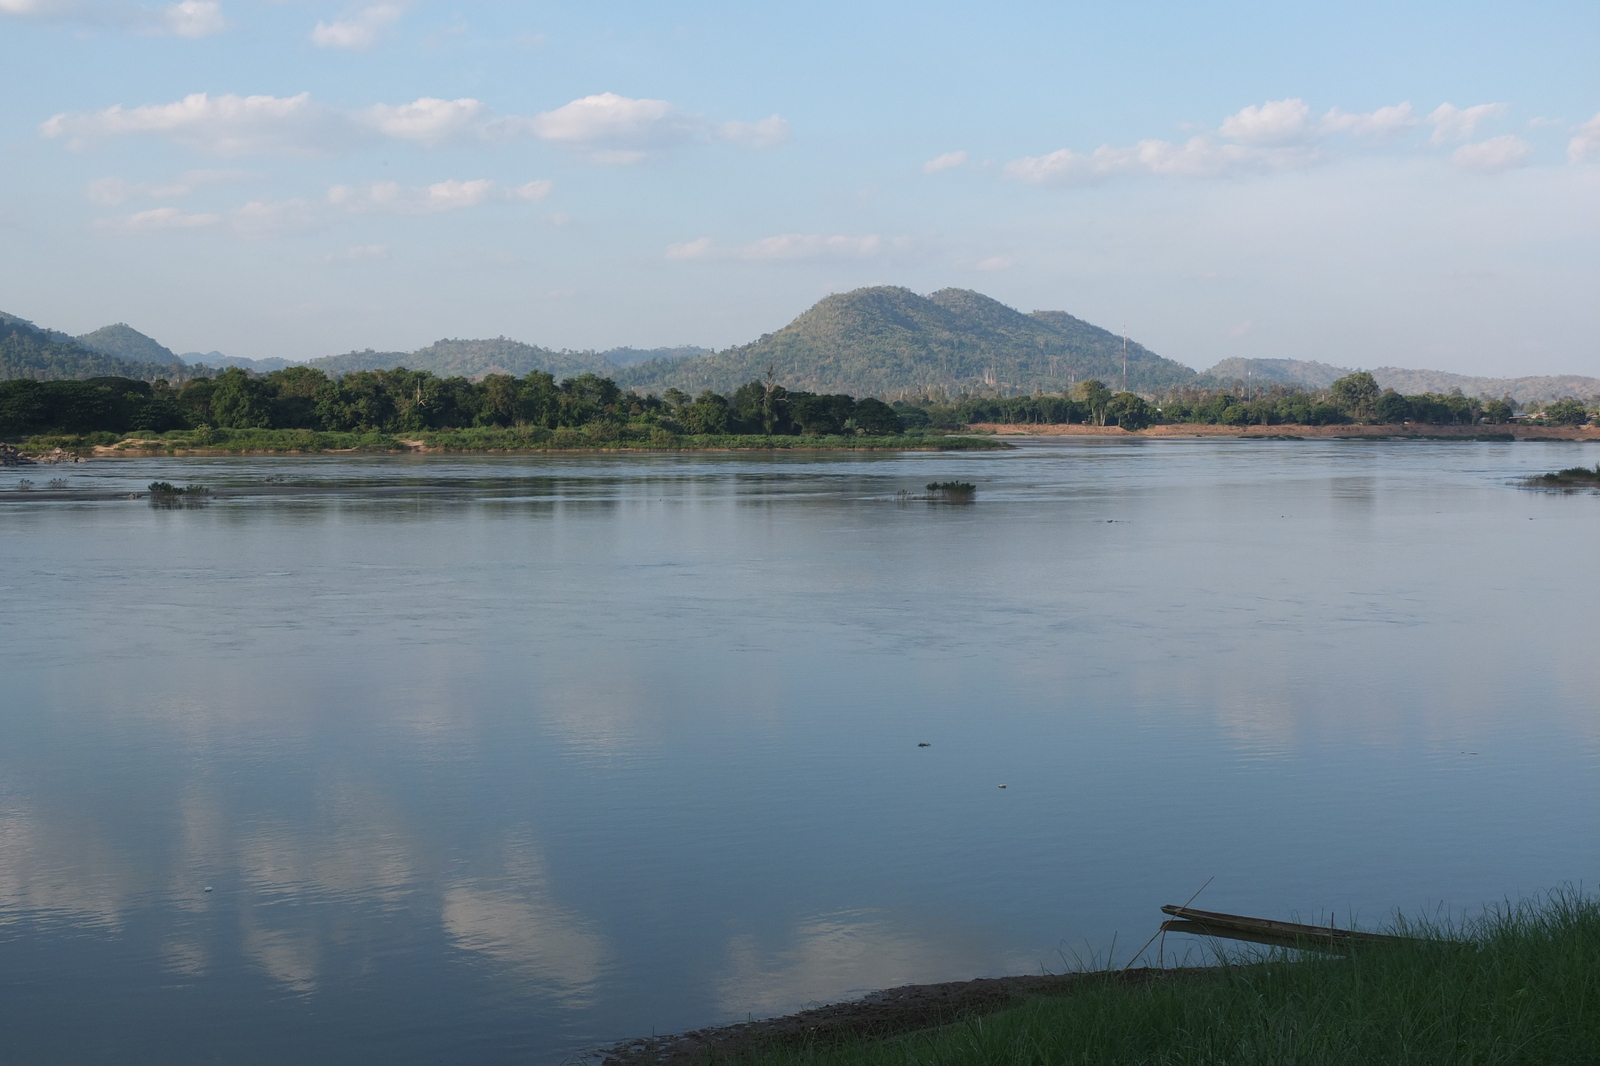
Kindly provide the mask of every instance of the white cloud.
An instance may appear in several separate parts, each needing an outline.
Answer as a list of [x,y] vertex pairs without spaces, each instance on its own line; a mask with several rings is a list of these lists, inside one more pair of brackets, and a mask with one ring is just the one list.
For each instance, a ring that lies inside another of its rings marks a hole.
[[753,123],[734,121],[720,123],[713,132],[715,139],[753,149],[763,149],[787,142],[791,134],[790,123],[775,114]]
[[548,142],[586,153],[599,163],[630,164],[644,159],[650,152],[674,147],[695,136],[701,129],[700,122],[663,100],[629,98],[608,92],[574,100],[559,108],[536,116],[527,123],[535,135]]
[[1568,145],[1568,160],[1573,163],[1581,162],[1592,154],[1600,154],[1600,112],[1578,127]]
[[668,259],[687,260],[715,259],[755,261],[800,260],[830,258],[859,258],[875,256],[889,249],[903,245],[903,241],[886,241],[876,234],[862,237],[794,234],[781,234],[736,247],[719,247],[709,238],[703,237],[693,241],[669,246],[666,251]]
[[47,138],[66,137],[75,148],[101,137],[147,134],[162,135],[195,150],[223,157],[270,154],[314,154],[348,145],[352,131],[348,118],[317,103],[305,92],[289,97],[192,94],[177,102],[125,108],[118,104],[96,112],[59,113],[42,124],[39,131]]
[[1462,109],[1445,102],[1428,115],[1428,120],[1435,128],[1429,143],[1436,147],[1452,141],[1466,141],[1475,135],[1478,125],[1485,120],[1502,115],[1508,109],[1505,103],[1482,104]]
[[91,202],[101,206],[114,206],[134,197],[173,198],[190,195],[203,185],[242,180],[250,176],[248,172],[233,170],[191,170],[171,181],[160,183],[145,182],[134,183],[115,177],[102,178],[89,182],[86,188],[86,196]]
[[483,136],[489,108],[480,101],[470,98],[450,100],[424,97],[410,103],[398,105],[376,104],[359,113],[360,119],[385,136],[431,146],[473,135]]
[[133,195],[134,186],[125,180],[117,178],[102,178],[89,182],[86,188],[86,194],[91,203],[101,206],[113,206],[123,203]]
[[510,189],[507,194],[508,198],[517,201],[532,202],[541,200],[547,197],[554,188],[554,182],[550,180],[535,180]]
[[222,31],[227,25],[216,0],[181,0],[162,7],[147,7],[119,0],[0,0],[0,15],[58,22],[71,22],[144,34],[170,34],[190,38],[205,37]]
[[169,31],[178,36],[189,38],[198,38],[222,32],[226,25],[218,3],[213,0],[183,0],[164,9],[164,18]]
[[717,251],[711,238],[703,237],[695,240],[678,244],[669,245],[666,251],[666,258],[684,260],[712,258]]
[[1220,127],[1220,134],[1231,140],[1247,144],[1275,145],[1296,143],[1305,140],[1311,132],[1309,106],[1302,99],[1293,98],[1248,106],[1224,119]]
[[713,127],[664,100],[634,99],[608,93],[585,97],[535,116],[495,116],[486,103],[472,98],[444,99],[425,97],[401,105],[375,104],[353,112],[326,107],[305,92],[289,97],[192,94],[176,102],[56,114],[40,125],[41,136],[66,139],[77,149],[101,138],[138,135],[162,136],[192,149],[220,156],[283,154],[314,155],[342,151],[383,138],[432,147],[465,142],[489,142],[530,135],[604,163],[631,163],[694,139],[716,139],[760,149],[788,137],[789,125],[777,115],[752,123],[726,123]]
[[1408,101],[1400,104],[1379,108],[1369,113],[1347,113],[1336,107],[1328,110],[1321,123],[1321,131],[1326,133],[1339,132],[1346,133],[1365,140],[1384,141],[1420,124],[1420,120],[1415,116]]
[[994,272],[1008,269],[1014,265],[1014,260],[1007,256],[993,256],[980,261],[975,265],[979,271],[988,272]]
[[1180,146],[1161,140],[1145,140],[1125,149],[1104,146],[1083,155],[1064,148],[1040,157],[1025,157],[1005,164],[1006,176],[1032,184],[1057,185],[1086,185],[1124,174],[1146,174],[1188,177],[1220,177],[1249,172],[1263,172],[1302,168],[1321,158],[1315,149],[1302,147],[1267,148],[1233,144],[1216,144],[1209,137],[1197,136]]
[[350,19],[328,23],[319,20],[311,34],[311,40],[317,47],[359,50],[370,48],[376,42],[380,32],[397,22],[405,9],[397,3],[379,3],[363,9]]
[[[1407,101],[1365,113],[1349,113],[1335,107],[1316,120],[1303,99],[1291,98],[1244,107],[1224,120],[1215,134],[1202,133],[1181,144],[1148,138],[1128,147],[1104,145],[1088,153],[1064,148],[1041,156],[1026,156],[1005,164],[1005,175],[1016,180],[1039,185],[1088,185],[1123,175],[1143,174],[1211,178],[1299,169],[1326,161],[1330,157],[1321,142],[1332,135],[1343,134],[1379,145],[1423,124]],[[1525,164],[1533,149],[1517,137],[1499,137],[1463,145],[1451,158],[1459,169],[1492,173]],[[1459,108],[1445,102],[1428,115],[1426,121],[1433,126],[1429,146],[1470,140],[1482,123],[1507,112],[1504,102]],[[1589,142],[1576,137],[1568,157],[1576,159],[1590,151]],[[930,170],[945,157],[925,165]]]
[[961,166],[967,161],[968,156],[966,151],[959,150],[942,154],[924,163],[922,168],[925,173],[935,173]]
[[247,237],[263,238],[308,231],[317,228],[325,222],[323,213],[314,202],[301,198],[280,201],[250,201],[230,213],[227,219],[229,226],[236,234]]
[[109,232],[129,234],[145,234],[210,227],[219,224],[223,217],[216,214],[189,214],[172,207],[163,207],[132,214],[120,219],[102,223],[99,228]]
[[488,200],[494,183],[487,179],[464,181],[451,179],[420,188],[405,188],[394,182],[380,182],[361,187],[335,185],[328,190],[327,199],[330,204],[354,211],[376,211],[403,214],[428,214],[477,206]]
[[1497,173],[1523,165],[1532,151],[1531,144],[1515,136],[1503,135],[1476,143],[1464,145],[1452,153],[1452,163],[1460,170],[1483,173]]

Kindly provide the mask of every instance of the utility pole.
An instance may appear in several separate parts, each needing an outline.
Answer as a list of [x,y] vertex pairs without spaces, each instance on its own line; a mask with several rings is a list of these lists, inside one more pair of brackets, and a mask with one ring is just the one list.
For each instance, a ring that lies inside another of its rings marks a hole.
[[1127,327],[1124,323],[1123,338],[1123,370],[1122,391],[1127,392]]

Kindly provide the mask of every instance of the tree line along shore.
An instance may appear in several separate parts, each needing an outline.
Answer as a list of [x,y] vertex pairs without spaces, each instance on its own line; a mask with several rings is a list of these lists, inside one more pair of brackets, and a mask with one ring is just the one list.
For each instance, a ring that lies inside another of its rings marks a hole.
[[[1497,425],[1521,418],[1508,400],[1429,394],[1409,396],[1381,389],[1367,372],[1352,373],[1320,391],[1278,386],[1260,390],[1176,389],[1155,397],[1114,390],[1093,378],[1061,394],[913,401],[789,390],[770,378],[748,382],[726,395],[707,389],[694,396],[671,387],[660,394],[624,390],[613,380],[589,372],[561,380],[539,370],[520,377],[494,373],[475,380],[403,369],[359,371],[333,378],[311,367],[296,366],[259,375],[238,368],[176,384],[119,377],[48,381],[17,379],[0,382],[0,438],[38,447],[106,446],[135,440],[155,447],[230,451],[434,448],[442,450],[504,450],[598,447],[740,447],[982,446],[941,437],[981,423],[1082,425],[1140,430],[1159,424],[1209,424],[1241,427],[1350,424]],[[1579,400],[1547,402],[1533,418],[1533,424],[1571,426],[1589,423],[1597,412]]]

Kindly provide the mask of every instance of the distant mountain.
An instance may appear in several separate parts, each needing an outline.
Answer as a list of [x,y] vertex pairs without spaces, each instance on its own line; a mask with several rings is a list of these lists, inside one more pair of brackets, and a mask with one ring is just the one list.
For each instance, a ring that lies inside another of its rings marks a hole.
[[[743,346],[690,359],[654,360],[625,368],[615,377],[625,387],[659,390],[671,386],[692,392],[707,388],[725,392],[772,371],[779,384],[808,391],[907,396],[929,391],[1003,393],[1066,389],[1072,382],[1094,377],[1120,389],[1123,371],[1123,338],[1060,311],[1025,313],[970,290],[944,289],[925,297],[899,287],[872,287],[826,297],[782,329]],[[1127,382],[1130,389],[1149,391],[1193,380],[1194,370],[1130,342],[1127,347]]]
[[[1381,367],[1370,370],[1380,387],[1411,395],[1426,393],[1447,394],[1458,388],[1463,394],[1492,398],[1509,396],[1518,403],[1536,402],[1569,396],[1583,398],[1600,395],[1600,378],[1571,375],[1496,378],[1462,375],[1448,372],[1390,367]],[[1232,358],[1218,363],[1197,378],[1195,385],[1228,388],[1238,381],[1266,384],[1297,385],[1310,388],[1324,388],[1340,377],[1353,373],[1354,369],[1324,363],[1281,359],[1254,359]]]
[[1228,388],[1236,381],[1250,382],[1258,385],[1267,384],[1297,385],[1309,388],[1326,388],[1339,378],[1354,371],[1350,369],[1319,362],[1282,359],[1259,359],[1231,358],[1222,361],[1201,374],[1196,381],[1197,385]]
[[296,363],[287,359],[272,357],[261,359],[227,356],[217,350],[206,353],[188,352],[177,357],[191,365],[202,365],[214,369],[237,367],[261,374],[283,369]]
[[695,346],[680,346],[648,349],[637,349],[630,347],[615,348],[599,352],[599,356],[617,366],[626,366],[658,359],[677,360],[692,358],[712,354],[712,350]]
[[1379,367],[1371,371],[1379,385],[1406,394],[1431,393],[1447,393],[1458,388],[1465,394],[1487,397],[1509,396],[1519,403],[1535,402],[1564,397],[1588,398],[1600,394],[1600,378],[1575,375],[1531,376],[1508,378],[1477,377],[1432,370],[1419,370],[1391,367]]
[[130,361],[165,365],[178,361],[178,357],[169,349],[124,323],[116,323],[75,338],[80,345]]
[[184,365],[163,348],[171,360],[165,363],[135,360],[90,347],[61,332],[37,327],[30,321],[0,312],[0,379],[27,378],[38,380],[84,379],[114,376],[150,381],[162,379],[181,381],[191,377]]
[[308,364],[333,376],[359,370],[387,369],[401,366],[415,370],[427,370],[437,375],[475,377],[490,373],[500,373],[523,376],[534,370],[546,371],[559,378],[590,372],[605,375],[614,375],[619,367],[601,355],[593,352],[553,351],[500,337],[480,340],[445,339],[411,353],[362,351],[310,360]]
[[[1092,376],[1117,389],[1123,382],[1122,337],[1061,311],[1021,312],[974,291],[949,288],[922,297],[904,288],[883,286],[827,296],[774,334],[719,352],[693,346],[595,351],[552,350],[509,339],[445,339],[413,352],[362,350],[310,360],[308,364],[335,376],[358,370],[405,367],[451,377],[547,372],[559,379],[589,372],[611,377],[624,387],[659,392],[672,386],[694,394],[708,387],[725,393],[772,370],[778,382],[792,389],[900,398],[936,393],[989,395],[1061,390]],[[122,322],[76,337],[0,312],[0,378],[73,379],[108,376],[180,382],[230,366],[265,374],[301,362],[281,358],[249,359],[212,352],[179,355]],[[1239,382],[1325,388],[1352,368],[1292,359],[1226,359],[1202,373],[1128,342],[1127,387],[1147,395],[1181,385],[1232,389]],[[1509,396],[1518,403],[1600,395],[1600,378],[1571,375],[1492,378],[1392,367],[1371,370],[1380,386],[1408,394],[1461,392],[1486,397]]]

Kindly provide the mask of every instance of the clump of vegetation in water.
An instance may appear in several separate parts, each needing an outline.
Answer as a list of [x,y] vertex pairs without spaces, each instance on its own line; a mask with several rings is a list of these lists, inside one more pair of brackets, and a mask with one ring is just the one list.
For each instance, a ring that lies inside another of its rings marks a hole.
[[942,482],[931,482],[926,485],[927,492],[946,497],[973,497],[976,493],[976,487],[973,483],[962,481],[946,481]]
[[1595,468],[1579,467],[1568,468],[1557,472],[1548,473],[1528,479],[1536,484],[1561,487],[1600,486],[1600,463]]
[[990,1064],[1105,1066],[1226,1063],[1235,1066],[1406,1062],[1418,1066],[1475,1063],[1592,1063],[1600,1043],[1600,901],[1574,893],[1556,893],[1546,900],[1491,908],[1481,918],[1451,925],[1399,922],[1392,931],[1415,939],[1355,947],[1345,957],[1277,952],[1230,953],[1219,966],[1182,970],[1087,974],[1067,994],[1024,1001],[1000,1010],[913,1033],[779,1043],[736,1060],[754,1066],[982,1066]]
[[179,487],[164,481],[149,483],[148,490],[153,497],[170,497],[185,496],[196,497],[209,495],[210,491],[206,486],[194,484]]

